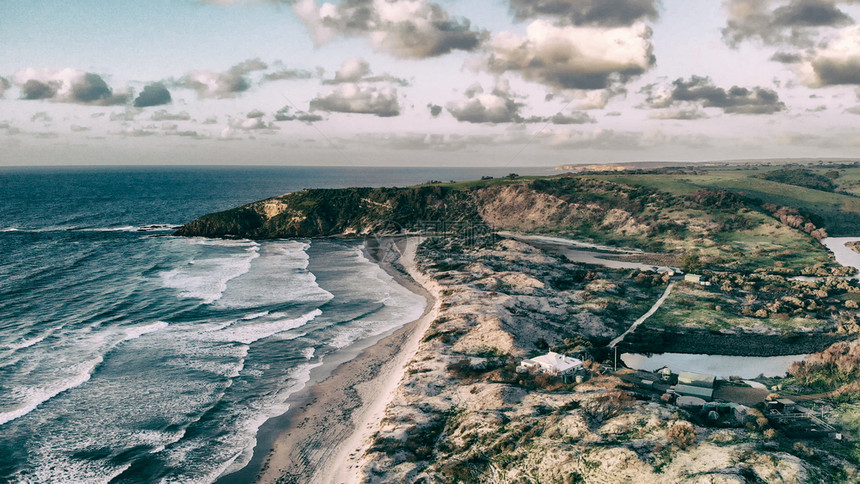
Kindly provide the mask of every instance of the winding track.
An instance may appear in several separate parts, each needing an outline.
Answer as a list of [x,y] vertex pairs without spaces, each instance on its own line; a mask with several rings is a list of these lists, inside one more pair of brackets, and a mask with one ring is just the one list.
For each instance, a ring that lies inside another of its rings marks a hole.
[[636,327],[642,323],[655,313],[668,297],[674,288],[675,283],[674,281],[669,284],[664,292],[651,308],[642,316],[638,319],[622,334],[609,343],[609,347],[612,348],[622,341],[628,334],[634,331]]

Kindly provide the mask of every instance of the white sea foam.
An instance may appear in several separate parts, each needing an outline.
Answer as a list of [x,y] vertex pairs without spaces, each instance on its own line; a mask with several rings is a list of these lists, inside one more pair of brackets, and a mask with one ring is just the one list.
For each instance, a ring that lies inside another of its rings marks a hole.
[[346,278],[346,289],[357,298],[370,299],[383,306],[366,317],[360,318],[338,328],[337,332],[333,334],[328,344],[336,349],[344,348],[364,338],[376,336],[420,317],[424,310],[426,302],[423,298],[400,285],[377,264],[372,262],[365,257],[363,252],[358,248],[350,252],[350,270],[356,275]]
[[44,340],[48,335],[42,335],[42,336],[26,339],[24,339],[19,342],[10,343],[5,347],[13,352],[15,351],[27,348],[32,346]]
[[276,241],[262,243],[259,252],[260,257],[253,261],[253,267],[247,272],[231,280],[229,285],[217,305],[222,307],[239,308],[252,308],[288,302],[323,302],[333,298],[332,294],[322,289],[316,282],[315,276],[307,270],[309,259],[306,251],[309,245],[298,241]]
[[160,273],[164,286],[179,290],[180,297],[201,299],[205,304],[210,304],[221,298],[230,280],[234,279],[248,272],[251,267],[251,262],[259,256],[259,244],[249,241],[207,241],[195,240],[191,243],[198,245],[210,245],[222,247],[239,249],[226,256],[211,256],[194,259],[184,266]]
[[72,375],[65,379],[45,382],[40,385],[13,387],[12,393],[20,396],[24,399],[16,408],[0,413],[0,425],[25,415],[33,410],[41,404],[49,400],[62,392],[81,385],[89,380],[93,371],[103,360],[102,355],[93,359],[81,362],[64,370]]
[[124,341],[136,339],[145,334],[155,332],[168,327],[168,322],[159,321],[148,325],[140,326],[132,328],[125,330],[126,334]]
[[131,463],[115,466],[110,466],[90,461],[74,460],[59,456],[62,454],[56,453],[51,456],[33,473],[32,478],[22,478],[21,483],[66,483],[85,484],[108,483],[131,467]]
[[316,317],[323,313],[320,309],[316,309],[297,318],[289,319],[282,319],[270,321],[249,323],[236,322],[216,332],[210,333],[209,339],[219,341],[231,341],[245,344],[249,344],[276,334],[303,326]]
[[302,354],[305,358],[309,360],[313,358],[314,357],[315,349],[314,347],[307,347],[302,350]]
[[188,454],[205,449],[206,455],[212,457],[206,461],[212,464],[209,468],[203,469],[201,473],[180,478],[173,477],[162,479],[163,483],[184,482],[193,483],[214,481],[220,476],[234,472],[246,466],[253,456],[253,450],[257,442],[256,437],[259,429],[268,419],[285,413],[290,407],[287,401],[291,395],[305,387],[310,378],[311,369],[321,366],[321,362],[300,365],[289,373],[288,378],[291,384],[281,389],[275,394],[247,405],[235,406],[231,409],[237,412],[229,427],[229,432],[224,432],[213,440],[217,445],[213,446],[211,441],[186,441],[175,447],[167,450],[170,463],[180,468],[187,462]]

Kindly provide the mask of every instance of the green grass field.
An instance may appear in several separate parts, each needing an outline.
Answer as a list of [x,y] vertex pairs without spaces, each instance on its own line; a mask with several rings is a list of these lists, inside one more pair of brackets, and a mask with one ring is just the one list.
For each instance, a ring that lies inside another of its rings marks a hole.
[[[850,236],[860,234],[860,191],[860,167],[841,170],[840,177],[835,180],[839,190],[843,190],[850,193],[840,193],[818,190],[757,178],[756,176],[778,167],[759,167],[751,166],[746,168],[727,169],[723,167],[713,168],[696,168],[696,172],[657,174],[602,174],[586,175],[591,178],[611,181],[622,184],[648,187],[676,195],[685,195],[703,188],[722,189],[745,194],[762,202],[793,207],[819,218],[819,223],[827,229],[829,236]],[[813,168],[809,170],[822,174],[832,170],[826,168]]]

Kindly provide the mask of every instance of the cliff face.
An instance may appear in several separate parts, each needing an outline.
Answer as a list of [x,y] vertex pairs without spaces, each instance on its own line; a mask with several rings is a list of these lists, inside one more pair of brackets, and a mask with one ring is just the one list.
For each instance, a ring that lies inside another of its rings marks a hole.
[[216,237],[233,236],[257,239],[349,235],[364,234],[375,231],[391,232],[413,228],[422,221],[444,220],[450,222],[480,219],[470,193],[437,186],[423,186],[406,188],[362,188],[305,190],[253,203],[222,212],[206,215],[186,224],[177,231],[175,235]]
[[[201,217],[180,228],[175,235],[217,237],[232,236],[258,239],[365,234],[376,231],[386,232],[415,229],[424,221],[454,223],[467,221],[483,222],[496,229],[546,232],[567,231],[582,232],[583,228],[596,228],[610,235],[617,235],[620,243],[635,243],[651,232],[645,219],[651,210],[646,207],[652,200],[641,200],[631,203],[629,199],[653,194],[640,190],[630,194],[630,187],[597,181],[567,178],[557,178],[546,180],[512,180],[505,183],[470,186],[433,185],[404,188],[361,188],[304,190]],[[662,206],[672,203],[661,198],[657,202]]]
[[794,223],[800,216],[782,217],[778,214],[794,213],[791,207],[775,207],[747,197],[722,190],[701,189],[687,194],[674,193],[639,184],[623,183],[585,177],[560,176],[535,179],[508,179],[418,186],[405,188],[360,188],[304,190],[201,217],[180,228],[175,235],[263,239],[301,237],[347,236],[425,231],[458,231],[455,224],[466,222],[486,224],[490,229],[561,235],[608,245],[627,246],[676,256],[690,251],[703,253],[703,261],[713,268],[750,270],[778,266],[799,275],[808,266],[824,261],[834,267],[832,258],[822,246],[809,235],[815,225]]

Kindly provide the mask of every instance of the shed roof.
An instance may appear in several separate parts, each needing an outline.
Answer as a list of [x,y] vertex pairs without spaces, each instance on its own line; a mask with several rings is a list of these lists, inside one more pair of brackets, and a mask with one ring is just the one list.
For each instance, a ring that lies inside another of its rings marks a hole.
[[713,396],[713,389],[700,387],[680,384],[670,387],[670,391],[671,390],[678,394],[698,397],[707,400],[711,400]]
[[676,401],[676,405],[684,407],[701,407],[705,405],[705,400],[701,398],[693,396],[679,396]]
[[678,383],[681,384],[701,387],[706,388],[713,388],[715,379],[716,376],[683,371],[679,373],[678,379]]

